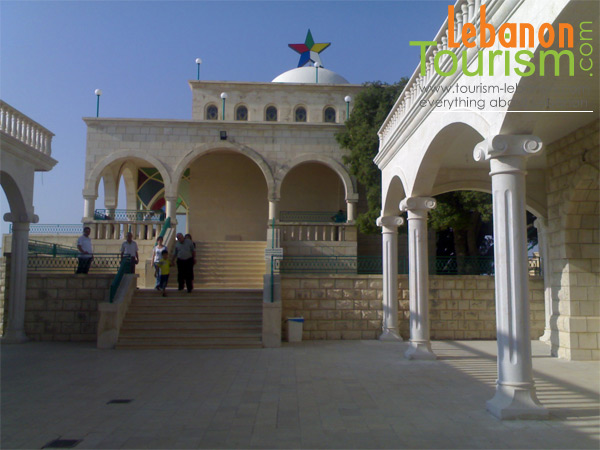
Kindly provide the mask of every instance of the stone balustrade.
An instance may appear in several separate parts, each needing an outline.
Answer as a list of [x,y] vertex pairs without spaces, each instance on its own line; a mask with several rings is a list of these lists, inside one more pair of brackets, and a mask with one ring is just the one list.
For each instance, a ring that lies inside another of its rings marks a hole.
[[[448,30],[448,20],[446,20],[437,35],[432,41],[436,41],[437,45],[429,46],[425,53],[426,71],[425,75],[421,75],[421,64],[418,65],[403,91],[399,97],[387,118],[382,125],[379,132],[380,144],[382,150],[393,135],[399,132],[398,125],[405,119],[414,115],[417,108],[422,109],[419,102],[430,94],[436,92],[436,88],[447,82],[450,77],[445,77],[437,73],[434,68],[434,58],[439,51],[450,50],[458,56],[466,49],[462,42],[460,35],[464,23],[473,23],[478,36],[480,29],[480,6],[486,5],[486,21],[489,21],[500,4],[500,0],[459,0],[455,3],[454,10],[456,15],[453,30]],[[448,33],[454,33],[454,41],[458,43],[458,48],[448,48]],[[441,69],[445,70],[451,61],[442,64]],[[479,47],[478,40],[475,47]],[[451,83],[456,80],[452,79]]]
[[320,223],[297,222],[293,223],[278,224],[280,238],[282,242],[309,241],[325,241],[329,242],[350,240],[352,235],[356,239],[355,234],[347,232],[349,228],[354,228],[354,226],[343,223]]
[[131,232],[136,240],[140,241],[156,239],[160,234],[164,226],[164,222],[148,221],[120,221],[103,220],[88,222],[85,224],[91,228],[90,238],[99,240],[125,239],[126,233]]
[[48,156],[51,156],[51,142],[54,134],[41,125],[31,119],[0,99],[0,131],[12,137],[38,151]]

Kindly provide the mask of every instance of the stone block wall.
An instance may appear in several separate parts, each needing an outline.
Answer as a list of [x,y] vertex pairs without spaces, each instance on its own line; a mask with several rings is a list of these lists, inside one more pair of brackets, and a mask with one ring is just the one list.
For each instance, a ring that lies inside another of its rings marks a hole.
[[553,354],[567,359],[578,360],[600,359],[600,228],[599,155],[599,121],[596,120],[551,144],[547,148],[548,180],[548,214],[547,229],[551,268],[551,294],[552,298],[551,341]]
[[85,275],[37,273],[28,272],[27,282],[25,320],[25,332],[30,339],[36,341],[96,341],[96,337],[98,318],[98,302],[106,300],[114,274],[89,274]]
[[[303,340],[376,339],[381,332],[383,314],[382,309],[383,292],[381,275],[311,275],[291,276],[283,275],[282,280],[282,316],[284,320],[288,317],[304,317]],[[494,283],[494,277],[465,275],[461,276],[430,276],[430,326],[432,339],[496,339],[496,323]],[[530,277],[529,287],[531,338],[536,339],[543,335],[545,321],[543,279]],[[409,305],[408,276],[401,274],[398,278],[398,297],[399,327],[403,339],[409,339]]]

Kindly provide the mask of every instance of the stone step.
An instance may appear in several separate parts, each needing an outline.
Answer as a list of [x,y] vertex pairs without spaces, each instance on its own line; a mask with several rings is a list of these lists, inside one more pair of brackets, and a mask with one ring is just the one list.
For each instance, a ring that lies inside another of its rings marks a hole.
[[199,321],[195,322],[191,321],[173,321],[158,320],[155,322],[147,321],[140,322],[130,321],[126,323],[126,332],[156,330],[175,330],[179,331],[184,330],[215,331],[246,332],[249,331],[261,332],[261,327],[255,320],[246,322],[242,321]]
[[180,339],[170,340],[131,339],[130,339],[117,343],[116,349],[241,349],[247,349],[262,348],[261,340],[237,339],[224,340],[222,339],[190,339],[184,342]]

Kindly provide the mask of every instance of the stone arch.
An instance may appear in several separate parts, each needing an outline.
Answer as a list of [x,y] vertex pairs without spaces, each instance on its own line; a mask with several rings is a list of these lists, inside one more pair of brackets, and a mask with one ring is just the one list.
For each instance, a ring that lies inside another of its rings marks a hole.
[[126,202],[126,209],[130,210],[137,209],[137,180],[138,178],[137,167],[129,161],[124,162],[119,169],[118,186],[119,188],[121,177],[123,178],[125,186]]
[[358,194],[355,182],[349,173],[345,166],[332,158],[327,156],[314,154],[305,154],[297,157],[288,164],[280,169],[277,173],[277,179],[276,198],[280,198],[281,192],[281,183],[285,177],[292,169],[301,164],[311,162],[321,163],[333,170],[341,179],[344,185],[346,200],[349,201],[358,201]]
[[176,197],[178,192],[180,179],[187,168],[194,160],[204,155],[222,150],[234,151],[247,157],[257,165],[263,174],[267,185],[269,199],[275,198],[274,197],[276,183],[271,168],[265,159],[256,151],[246,146],[225,142],[217,144],[203,144],[197,147],[185,155],[177,164],[173,173],[173,182],[168,185],[165,182],[165,196]]
[[28,212],[29,209],[22,192],[21,188],[14,178],[8,173],[4,171],[0,171],[0,183],[5,193],[10,209],[10,216],[5,215],[4,221],[12,221],[31,222]]
[[490,135],[490,125],[481,115],[471,112],[457,112],[454,114],[442,114],[439,118],[439,127],[431,139],[427,140],[419,152],[422,156],[417,165],[412,186],[410,190],[410,196],[427,196],[431,194],[438,173],[443,164],[444,157],[448,151],[459,149],[468,154],[469,163],[476,164],[472,157],[473,148],[486,137]]
[[97,196],[97,190],[101,175],[112,163],[122,160],[135,159],[139,159],[144,161],[158,170],[162,177],[166,188],[171,185],[171,177],[168,168],[160,161],[155,157],[150,155],[142,150],[119,150],[104,158],[88,172],[83,192],[83,196]]
[[404,186],[404,182],[402,180],[402,175],[394,175],[387,185],[383,187],[382,207],[381,216],[395,216],[400,215],[399,204],[402,199],[406,197]]

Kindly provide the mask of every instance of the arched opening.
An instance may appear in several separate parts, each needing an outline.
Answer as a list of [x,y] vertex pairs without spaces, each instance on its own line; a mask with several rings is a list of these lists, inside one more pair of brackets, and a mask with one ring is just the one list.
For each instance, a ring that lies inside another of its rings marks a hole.
[[191,161],[189,165],[188,230],[196,241],[224,241],[228,240],[261,241],[266,240],[266,227],[268,219],[268,190],[266,181],[262,171],[250,158],[237,152],[228,150],[220,150],[205,154]]
[[345,210],[345,186],[339,175],[332,169],[323,163],[315,162],[305,162],[294,167],[287,173],[281,184],[280,212],[319,212],[333,215],[340,209]]

